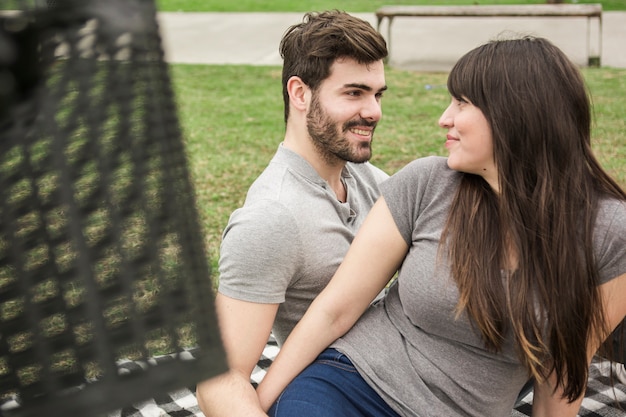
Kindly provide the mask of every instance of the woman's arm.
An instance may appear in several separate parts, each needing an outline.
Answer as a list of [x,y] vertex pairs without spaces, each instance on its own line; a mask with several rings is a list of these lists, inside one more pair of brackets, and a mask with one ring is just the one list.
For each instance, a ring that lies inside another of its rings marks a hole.
[[[542,383],[536,382],[534,387],[533,402],[533,417],[555,416],[570,417],[576,417],[583,399],[583,395],[571,404],[562,398],[562,389],[554,390],[555,384],[555,379],[552,375],[548,380]],[[611,280],[600,286],[604,307],[604,312],[609,332],[606,336],[620,324],[626,316],[626,274],[620,276]],[[593,357],[599,347],[598,341],[594,340],[588,349],[588,363],[590,364]]]
[[408,250],[408,245],[401,235],[382,196],[371,210],[356,236],[345,258],[326,288],[313,302],[304,316],[287,339],[257,390],[261,405],[264,410],[268,409],[287,385],[330,344],[349,330],[368,307],[371,302],[390,280],[401,264]]
[[534,385],[532,415],[534,417],[552,417],[556,416],[563,417],[576,417],[584,396],[582,396],[571,403],[568,403],[567,400],[562,398],[562,389],[554,390],[556,377],[552,374],[547,381],[541,382],[536,381]]

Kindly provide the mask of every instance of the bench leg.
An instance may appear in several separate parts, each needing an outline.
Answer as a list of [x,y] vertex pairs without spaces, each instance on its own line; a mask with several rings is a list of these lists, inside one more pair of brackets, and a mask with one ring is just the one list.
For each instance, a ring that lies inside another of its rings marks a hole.
[[388,55],[385,61],[385,63],[389,63],[391,58],[391,28],[393,20],[393,16],[388,17],[387,39],[387,43]]
[[600,15],[598,18],[598,31],[597,50],[592,52],[591,47],[591,31],[592,17],[588,17],[587,24],[587,47],[588,67],[601,67],[602,43],[602,18]]

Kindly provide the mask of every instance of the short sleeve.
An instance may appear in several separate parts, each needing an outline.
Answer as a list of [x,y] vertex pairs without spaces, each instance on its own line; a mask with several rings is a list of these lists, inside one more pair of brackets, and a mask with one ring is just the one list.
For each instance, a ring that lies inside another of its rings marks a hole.
[[454,192],[457,184],[458,173],[448,168],[446,158],[433,156],[414,160],[381,184],[381,192],[399,230],[407,244],[411,245],[414,227],[424,206],[438,200],[443,195],[449,195]]
[[246,301],[264,303],[281,303],[285,301],[285,292],[292,278],[298,269],[302,250],[296,223],[290,212],[279,203],[272,200],[265,200],[252,205],[243,207],[234,211],[224,232],[220,252],[219,270],[220,274],[218,291],[227,296]]
[[605,283],[617,277],[626,273],[626,201],[621,201],[614,199],[605,199],[600,202],[594,234],[594,249],[601,283]]

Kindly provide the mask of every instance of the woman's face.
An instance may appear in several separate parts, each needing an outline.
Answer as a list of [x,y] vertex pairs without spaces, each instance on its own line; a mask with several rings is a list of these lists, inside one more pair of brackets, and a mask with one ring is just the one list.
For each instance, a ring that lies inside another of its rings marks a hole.
[[499,190],[497,172],[493,155],[493,139],[491,129],[487,120],[481,110],[466,99],[462,98],[452,98],[450,104],[439,118],[439,126],[447,130],[445,145],[449,152],[448,164],[450,168],[458,171],[482,176],[496,192]]

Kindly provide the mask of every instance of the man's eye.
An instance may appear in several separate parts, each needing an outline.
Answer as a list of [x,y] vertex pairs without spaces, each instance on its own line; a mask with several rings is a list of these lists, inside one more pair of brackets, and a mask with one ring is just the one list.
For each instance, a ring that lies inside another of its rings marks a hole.
[[353,90],[355,91],[350,91],[349,90],[348,95],[357,97],[361,95],[362,94],[361,91],[357,90]]

